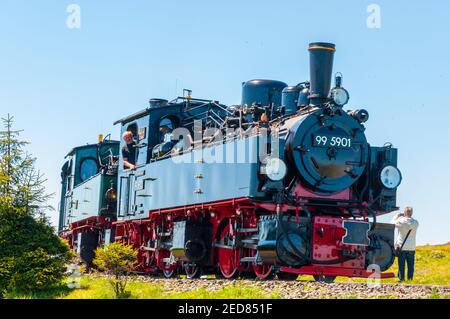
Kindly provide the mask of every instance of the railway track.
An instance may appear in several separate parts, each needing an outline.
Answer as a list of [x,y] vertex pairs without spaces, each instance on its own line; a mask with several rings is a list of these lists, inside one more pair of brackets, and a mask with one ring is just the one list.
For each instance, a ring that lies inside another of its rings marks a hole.
[[214,292],[226,287],[234,286],[243,287],[252,287],[260,289],[268,296],[274,296],[289,299],[322,298],[356,298],[361,299],[384,298],[416,299],[419,298],[439,298],[450,297],[450,286],[407,284],[402,284],[382,283],[377,287],[370,286],[366,283],[338,282],[329,284],[314,281],[302,280],[291,281],[275,280],[271,280],[265,281],[241,279],[231,280],[208,278],[197,279],[193,280],[187,279],[167,279],[144,276],[134,276],[134,280],[147,283],[160,285],[165,293],[169,294],[192,291],[199,289]]

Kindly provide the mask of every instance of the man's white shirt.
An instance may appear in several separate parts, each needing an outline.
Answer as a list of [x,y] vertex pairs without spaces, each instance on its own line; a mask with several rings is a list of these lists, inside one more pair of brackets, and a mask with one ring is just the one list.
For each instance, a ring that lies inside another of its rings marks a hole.
[[400,247],[403,243],[409,230],[411,231],[403,247],[402,251],[415,251],[416,247],[416,235],[417,229],[419,225],[418,221],[412,218],[408,218],[403,216],[397,217],[399,218],[394,217],[391,223],[395,224],[397,232],[395,243],[396,246]]

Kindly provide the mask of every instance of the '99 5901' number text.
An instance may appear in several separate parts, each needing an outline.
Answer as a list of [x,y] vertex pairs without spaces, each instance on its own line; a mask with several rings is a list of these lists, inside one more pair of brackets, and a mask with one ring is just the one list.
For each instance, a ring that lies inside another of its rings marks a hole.
[[352,139],[350,138],[335,136],[320,135],[316,135],[314,138],[314,146],[329,147],[336,147],[351,148],[352,146]]

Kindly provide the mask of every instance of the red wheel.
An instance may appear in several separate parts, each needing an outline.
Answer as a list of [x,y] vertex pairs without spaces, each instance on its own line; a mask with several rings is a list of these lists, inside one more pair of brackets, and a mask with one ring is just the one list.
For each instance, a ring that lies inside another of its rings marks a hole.
[[264,280],[273,278],[274,275],[273,270],[273,266],[271,265],[254,265],[254,267],[253,268],[256,275],[259,279]]
[[219,243],[224,247],[217,247],[217,255],[219,267],[222,276],[228,279],[237,277],[239,275],[240,255],[240,250],[232,247],[234,243],[233,242],[234,237],[231,232],[232,229],[229,223],[224,227],[221,233],[219,239]]
[[[274,273],[273,266],[271,265],[258,264],[254,263],[253,266],[253,270],[258,278],[262,280],[270,279],[274,277]],[[253,249],[252,254],[254,256],[256,256],[257,251]]]
[[167,268],[162,269],[163,274],[165,278],[170,279],[168,278],[173,278],[177,275],[176,273],[177,267],[175,266],[170,266]]
[[178,263],[165,262],[164,259],[170,259],[171,262],[173,257],[171,254],[168,250],[161,250],[157,253],[159,253],[159,257],[161,260],[159,263],[159,267],[158,267],[162,272],[165,278],[172,278],[177,277],[178,273],[177,274],[178,267]]
[[183,265],[186,275],[188,279],[193,279],[200,278],[202,274],[202,270],[200,266],[195,264],[189,264],[187,263]]

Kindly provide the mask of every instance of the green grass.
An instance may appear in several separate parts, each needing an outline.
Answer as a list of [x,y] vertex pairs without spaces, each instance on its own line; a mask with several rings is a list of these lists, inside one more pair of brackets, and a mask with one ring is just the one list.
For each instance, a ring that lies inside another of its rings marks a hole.
[[[269,295],[257,287],[250,287],[242,283],[228,285],[216,291],[209,291],[203,288],[190,291],[166,294],[161,285],[135,281],[130,281],[125,289],[130,293],[129,298],[134,299],[229,299],[268,299],[281,298],[278,292],[274,291]],[[115,297],[110,284],[107,279],[103,278],[93,277],[86,275],[81,278],[81,287],[76,289],[71,289],[66,286],[61,286],[57,288],[40,293],[30,294],[30,295],[13,292],[9,293],[6,297],[13,298],[62,299],[114,299]]]
[[[104,278],[97,278],[89,276],[83,276],[81,279],[81,288],[73,289],[67,294],[59,296],[60,298],[71,299],[115,299],[114,293],[108,280]],[[152,299],[161,298],[163,291],[159,285],[152,285],[138,282],[130,281],[127,286],[126,290],[131,292],[130,298],[139,298],[139,297]]]
[[48,289],[44,291],[41,291],[30,293],[29,294],[15,291],[11,291],[7,293],[5,297],[8,299],[52,299],[57,298],[61,296],[64,296],[72,292],[72,289],[70,288],[65,284],[61,284],[61,285]]
[[[246,298],[250,299],[281,298],[280,292],[274,291],[269,295],[259,288],[246,285],[247,284],[238,282],[232,285],[227,285],[215,291],[209,291],[203,288],[191,291],[172,293],[165,293],[162,285],[135,281],[131,280],[128,284],[126,290],[130,292],[130,298],[155,299],[191,299],[216,298],[231,299]],[[443,245],[439,246],[421,246],[417,248],[416,255],[416,268],[414,280],[406,283],[417,284],[450,285],[450,245]],[[9,298],[28,298],[51,299],[56,298],[79,299],[114,299],[114,294],[107,279],[101,277],[85,276],[81,277],[81,288],[75,289],[68,288],[67,285],[61,285],[48,290],[31,294],[24,294],[16,292],[9,292],[6,297]],[[450,295],[440,295],[436,289],[427,297],[431,299],[450,299]],[[366,279],[338,277],[336,281],[345,282],[366,282]],[[382,283],[397,283],[397,278],[383,280]],[[397,260],[392,268],[387,271],[397,273]],[[301,276],[299,280],[312,280],[312,276]],[[378,298],[395,298],[395,296],[383,295]],[[349,294],[346,298],[356,298],[356,295]]]
[[448,294],[441,295],[437,290],[433,289],[432,293],[428,296],[428,299],[450,299],[450,295]]
[[[450,285],[450,245],[427,245],[425,246],[418,246],[416,250],[414,279],[411,281],[406,281],[407,284],[419,284],[442,285]],[[366,282],[366,279],[338,277],[336,281],[345,282]],[[398,259],[396,259],[393,266],[386,272],[393,272],[397,277],[398,265]],[[397,283],[399,279],[395,278],[381,280],[384,283]],[[306,279],[310,278],[304,277]]]

